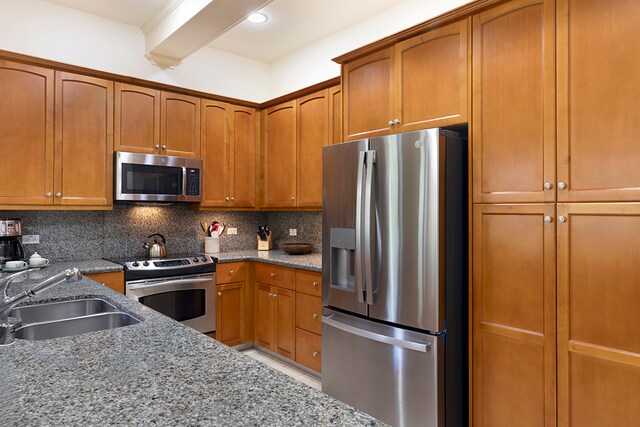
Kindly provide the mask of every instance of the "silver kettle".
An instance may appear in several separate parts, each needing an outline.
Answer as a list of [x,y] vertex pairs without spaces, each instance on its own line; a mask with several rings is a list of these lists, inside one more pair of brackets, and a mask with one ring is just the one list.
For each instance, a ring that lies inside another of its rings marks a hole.
[[146,251],[146,256],[149,258],[160,258],[166,256],[166,240],[164,236],[160,234],[156,233],[147,237],[150,238],[156,236],[162,238],[160,243],[155,237],[152,243],[145,242],[143,247]]

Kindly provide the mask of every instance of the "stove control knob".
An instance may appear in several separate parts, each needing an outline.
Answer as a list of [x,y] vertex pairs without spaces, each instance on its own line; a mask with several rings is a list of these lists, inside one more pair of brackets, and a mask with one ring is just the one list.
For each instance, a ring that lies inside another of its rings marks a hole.
[[138,267],[139,265],[140,264],[136,261],[135,260],[132,264],[133,267]]
[[196,257],[194,257],[193,260],[196,264],[197,263],[199,262],[199,259]]
[[200,259],[204,262],[208,261],[206,260],[208,259],[204,256]]
[[144,267],[149,266],[149,262],[148,261],[144,261],[143,264]]

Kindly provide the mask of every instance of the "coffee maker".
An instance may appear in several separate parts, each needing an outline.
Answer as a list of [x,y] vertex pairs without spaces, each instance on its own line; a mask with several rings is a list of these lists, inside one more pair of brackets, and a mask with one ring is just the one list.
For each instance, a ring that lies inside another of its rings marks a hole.
[[0,218],[0,267],[3,267],[7,261],[16,260],[22,260],[24,257],[24,249],[21,241],[22,237],[21,226],[21,220],[16,218]]

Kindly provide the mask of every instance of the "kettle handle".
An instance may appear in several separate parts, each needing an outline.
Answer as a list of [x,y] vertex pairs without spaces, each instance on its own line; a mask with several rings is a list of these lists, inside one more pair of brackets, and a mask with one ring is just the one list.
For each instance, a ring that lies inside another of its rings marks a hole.
[[154,236],[159,236],[161,238],[161,242],[164,244],[166,243],[166,239],[165,238],[162,234],[157,233],[153,234],[147,237],[150,238]]

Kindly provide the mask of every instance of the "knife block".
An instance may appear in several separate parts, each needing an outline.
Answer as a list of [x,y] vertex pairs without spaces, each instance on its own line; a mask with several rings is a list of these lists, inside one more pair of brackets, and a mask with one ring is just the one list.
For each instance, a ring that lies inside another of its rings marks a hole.
[[261,240],[259,236],[255,236],[257,237],[258,249],[260,251],[267,251],[272,249],[273,248],[271,231],[267,236],[267,240]]

